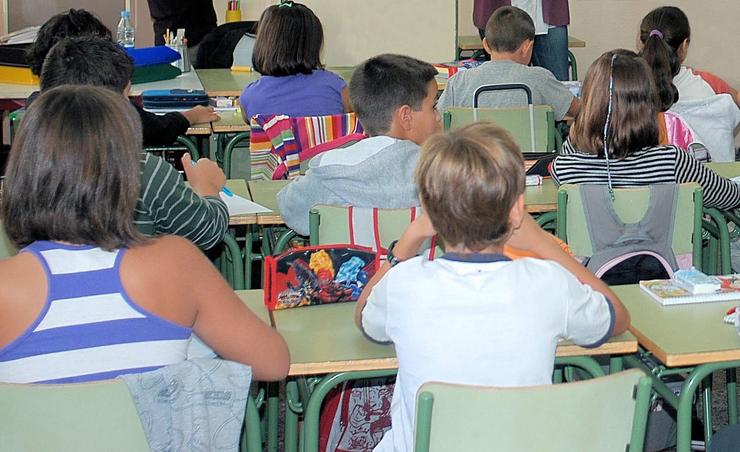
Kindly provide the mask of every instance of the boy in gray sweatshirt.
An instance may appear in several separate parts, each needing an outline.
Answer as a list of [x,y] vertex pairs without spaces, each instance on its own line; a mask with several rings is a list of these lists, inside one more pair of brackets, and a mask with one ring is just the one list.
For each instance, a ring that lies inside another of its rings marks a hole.
[[349,147],[328,151],[312,158],[306,176],[300,176],[278,193],[277,199],[280,212],[287,225],[301,235],[309,235],[309,211],[314,205],[321,204],[362,207],[405,208],[417,206],[418,200],[413,177],[420,146],[425,139],[441,129],[440,116],[434,105],[438,88],[435,78],[437,71],[432,65],[408,56],[385,54],[371,58],[363,63],[354,71],[350,84],[350,103],[369,137]]

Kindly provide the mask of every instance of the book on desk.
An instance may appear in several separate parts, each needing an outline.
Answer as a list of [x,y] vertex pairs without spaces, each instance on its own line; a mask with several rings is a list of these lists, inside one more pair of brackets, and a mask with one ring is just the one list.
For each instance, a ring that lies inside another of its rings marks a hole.
[[714,302],[721,301],[740,300],[740,275],[736,275],[720,276],[716,277],[721,281],[721,286],[718,290],[707,293],[695,294],[680,285],[674,280],[656,280],[640,281],[639,285],[642,290],[664,306],[684,304]]

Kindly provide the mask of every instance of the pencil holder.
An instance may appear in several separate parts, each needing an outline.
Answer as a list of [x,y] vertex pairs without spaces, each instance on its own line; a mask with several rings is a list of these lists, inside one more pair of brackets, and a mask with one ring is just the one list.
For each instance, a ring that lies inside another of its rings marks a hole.
[[228,23],[237,22],[241,21],[241,11],[239,10],[227,10],[226,13],[225,22]]

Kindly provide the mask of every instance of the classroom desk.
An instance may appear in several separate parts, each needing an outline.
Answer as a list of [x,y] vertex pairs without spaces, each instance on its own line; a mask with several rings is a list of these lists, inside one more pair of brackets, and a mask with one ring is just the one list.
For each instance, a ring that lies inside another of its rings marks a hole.
[[[377,376],[391,373],[398,366],[393,346],[374,343],[365,337],[354,323],[355,302],[273,311],[274,327],[280,332],[288,345],[291,357],[290,376],[299,377],[328,374],[321,378],[309,395],[304,391],[303,397],[308,397],[304,405],[304,450],[310,452],[316,451],[318,446],[318,420],[320,407],[327,392],[343,381],[361,377],[358,373]],[[601,347],[594,349],[586,349],[565,342],[558,346],[556,354],[559,358],[575,365],[591,363],[597,373],[602,371],[588,356],[634,353],[637,349],[637,341],[629,332],[612,339]],[[287,408],[285,425],[286,431],[285,437],[286,451],[293,450],[297,433],[297,415]],[[296,382],[288,382],[288,405],[297,402]]]
[[238,290],[234,292],[248,308],[261,320],[268,325],[272,325],[270,314],[264,303],[263,292],[262,290]]
[[740,176],[740,162],[719,162],[715,163],[706,163],[705,165],[714,171],[721,176],[727,178],[731,178],[735,177]]
[[[482,39],[476,35],[467,35],[463,36],[458,36],[457,47],[460,51],[470,51],[483,50]],[[573,36],[569,35],[568,38],[568,48],[584,47],[586,46],[586,42]]]
[[218,112],[220,119],[217,121],[211,123],[212,132],[217,134],[226,133],[235,133],[249,131],[250,129],[249,125],[244,121],[240,110],[235,110],[231,111],[226,111]]
[[[225,186],[233,193],[247,199],[252,199],[246,181],[242,179],[230,179],[226,181]],[[229,226],[248,225],[257,224],[257,214],[244,214],[240,215],[229,216]]]
[[287,180],[276,180],[274,181],[260,180],[247,181],[252,201],[274,211],[270,213],[262,213],[257,215],[257,224],[266,225],[278,225],[285,224],[279,212],[277,204],[277,193],[291,181]]
[[[740,298],[736,301],[670,306],[662,306],[645,293],[636,285],[611,287],[630,312],[632,321],[630,329],[641,345],[669,368],[692,366],[684,370],[688,375],[677,398],[655,374],[656,369],[646,369],[637,358],[627,358],[627,364],[642,368],[654,379],[653,389],[677,410],[678,431],[677,452],[690,452],[692,399],[703,379],[718,370],[740,368],[740,338],[734,326],[723,323],[723,317],[727,309],[740,304]],[[705,429],[711,430],[711,393],[704,390],[705,415],[710,421],[705,423]],[[737,410],[734,394],[730,394],[733,403],[728,404],[728,411]]]
[[[252,200],[272,210],[272,213],[262,214],[258,214],[258,224],[269,225],[276,225],[285,223],[279,213],[276,198],[278,192],[291,181],[285,180],[271,181],[263,180],[253,180],[247,182]],[[528,212],[535,213],[551,212],[557,210],[557,187],[551,178],[546,178],[540,186],[529,186],[525,188],[525,205]]]
[[[225,97],[236,97],[240,96],[244,88],[250,83],[258,79],[261,75],[257,72],[238,72],[227,69],[197,69],[196,72],[203,87],[210,97],[224,96]],[[336,73],[348,83],[355,68],[344,66],[342,67],[329,67],[326,69]]]

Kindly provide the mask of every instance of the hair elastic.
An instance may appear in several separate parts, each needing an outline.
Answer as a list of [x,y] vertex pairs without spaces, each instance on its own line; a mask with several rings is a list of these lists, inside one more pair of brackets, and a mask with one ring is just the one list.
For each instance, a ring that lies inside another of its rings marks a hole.
[[663,39],[664,37],[663,33],[660,30],[654,29],[650,31],[649,36],[650,37],[656,36],[660,39]]
[[613,202],[615,199],[611,176],[608,143],[608,135],[612,110],[613,92],[613,73],[614,61],[618,55],[614,54],[611,59],[608,92],[608,101],[607,112],[603,134],[603,141],[604,155],[606,160],[607,180],[608,191]]
[[290,8],[294,6],[293,1],[289,0],[282,0],[279,6],[281,8],[286,7]]

